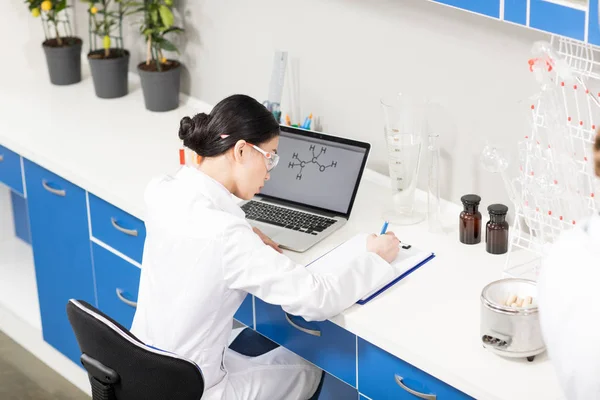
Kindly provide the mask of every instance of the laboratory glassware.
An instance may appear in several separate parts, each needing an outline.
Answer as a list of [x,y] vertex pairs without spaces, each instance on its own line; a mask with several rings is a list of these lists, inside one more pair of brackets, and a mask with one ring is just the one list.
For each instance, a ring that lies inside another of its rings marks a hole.
[[486,225],[486,251],[491,254],[505,254],[508,250],[509,225],[506,220],[506,216],[508,212],[508,206],[501,204],[493,204],[488,207],[489,220]]
[[383,217],[392,223],[400,225],[408,225],[418,223],[424,220],[425,214],[415,211],[415,194],[419,171],[423,140],[426,130],[426,104],[424,100],[411,97],[401,93],[397,93],[381,98],[381,104],[384,120],[384,133],[386,144],[388,163],[391,184],[393,208],[386,210]]
[[459,230],[459,238],[462,243],[471,245],[481,243],[481,224],[482,216],[478,209],[481,200],[480,196],[473,194],[469,194],[462,196],[461,201],[464,208],[460,215]]

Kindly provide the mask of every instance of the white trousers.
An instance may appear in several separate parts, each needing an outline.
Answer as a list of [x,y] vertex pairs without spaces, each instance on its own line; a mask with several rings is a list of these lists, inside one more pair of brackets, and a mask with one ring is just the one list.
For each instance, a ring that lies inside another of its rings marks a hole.
[[[225,385],[220,399],[225,400],[308,400],[315,392],[321,379],[323,371],[281,346],[267,353],[256,357],[245,356],[227,348],[224,355],[224,366],[227,372]],[[233,330],[230,342],[240,333],[243,328]]]

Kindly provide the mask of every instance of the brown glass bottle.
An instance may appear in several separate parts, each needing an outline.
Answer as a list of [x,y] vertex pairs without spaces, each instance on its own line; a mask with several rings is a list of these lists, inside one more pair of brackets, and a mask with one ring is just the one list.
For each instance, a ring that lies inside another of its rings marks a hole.
[[508,211],[508,207],[502,204],[493,204],[488,207],[488,211],[490,218],[486,225],[486,249],[489,254],[505,254],[508,250],[509,226],[506,217]]
[[459,236],[461,242],[465,244],[477,244],[481,242],[481,222],[482,218],[481,214],[478,210],[479,205],[481,200],[480,196],[472,194],[462,196],[461,200],[464,208],[460,215]]

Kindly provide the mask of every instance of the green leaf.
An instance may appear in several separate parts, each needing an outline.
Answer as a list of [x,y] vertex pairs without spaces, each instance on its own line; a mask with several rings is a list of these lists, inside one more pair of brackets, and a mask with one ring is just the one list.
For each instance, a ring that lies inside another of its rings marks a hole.
[[178,52],[177,48],[173,43],[166,39],[162,38],[163,39],[159,41],[159,44],[160,48],[167,51],[171,51]]
[[144,7],[140,7],[126,12],[125,15],[129,16],[137,13],[145,11],[145,9]]
[[170,7],[164,6],[166,5],[161,5],[159,9],[160,15],[164,26],[168,28],[172,26],[174,22],[174,18],[173,14],[169,8]]
[[156,10],[152,10],[150,13],[152,21],[156,24],[158,23],[158,14]]
[[162,32],[163,34],[172,33],[170,32],[175,32],[179,33],[185,31],[181,28],[177,27],[169,27],[171,28],[163,29]]
[[55,12],[58,13],[62,11],[67,7],[66,0],[61,0],[63,1],[58,2],[55,7]]

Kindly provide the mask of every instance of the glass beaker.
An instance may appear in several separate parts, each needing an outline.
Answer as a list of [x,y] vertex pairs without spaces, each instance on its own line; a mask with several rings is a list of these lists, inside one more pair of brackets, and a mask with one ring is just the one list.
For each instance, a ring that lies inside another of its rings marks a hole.
[[388,157],[388,162],[392,194],[393,208],[384,212],[384,219],[392,223],[402,225],[414,224],[423,221],[426,215],[415,211],[415,194],[420,164],[423,138],[426,128],[426,120],[425,116],[426,104],[424,100],[414,99],[399,93],[380,99],[384,117],[384,132]]

